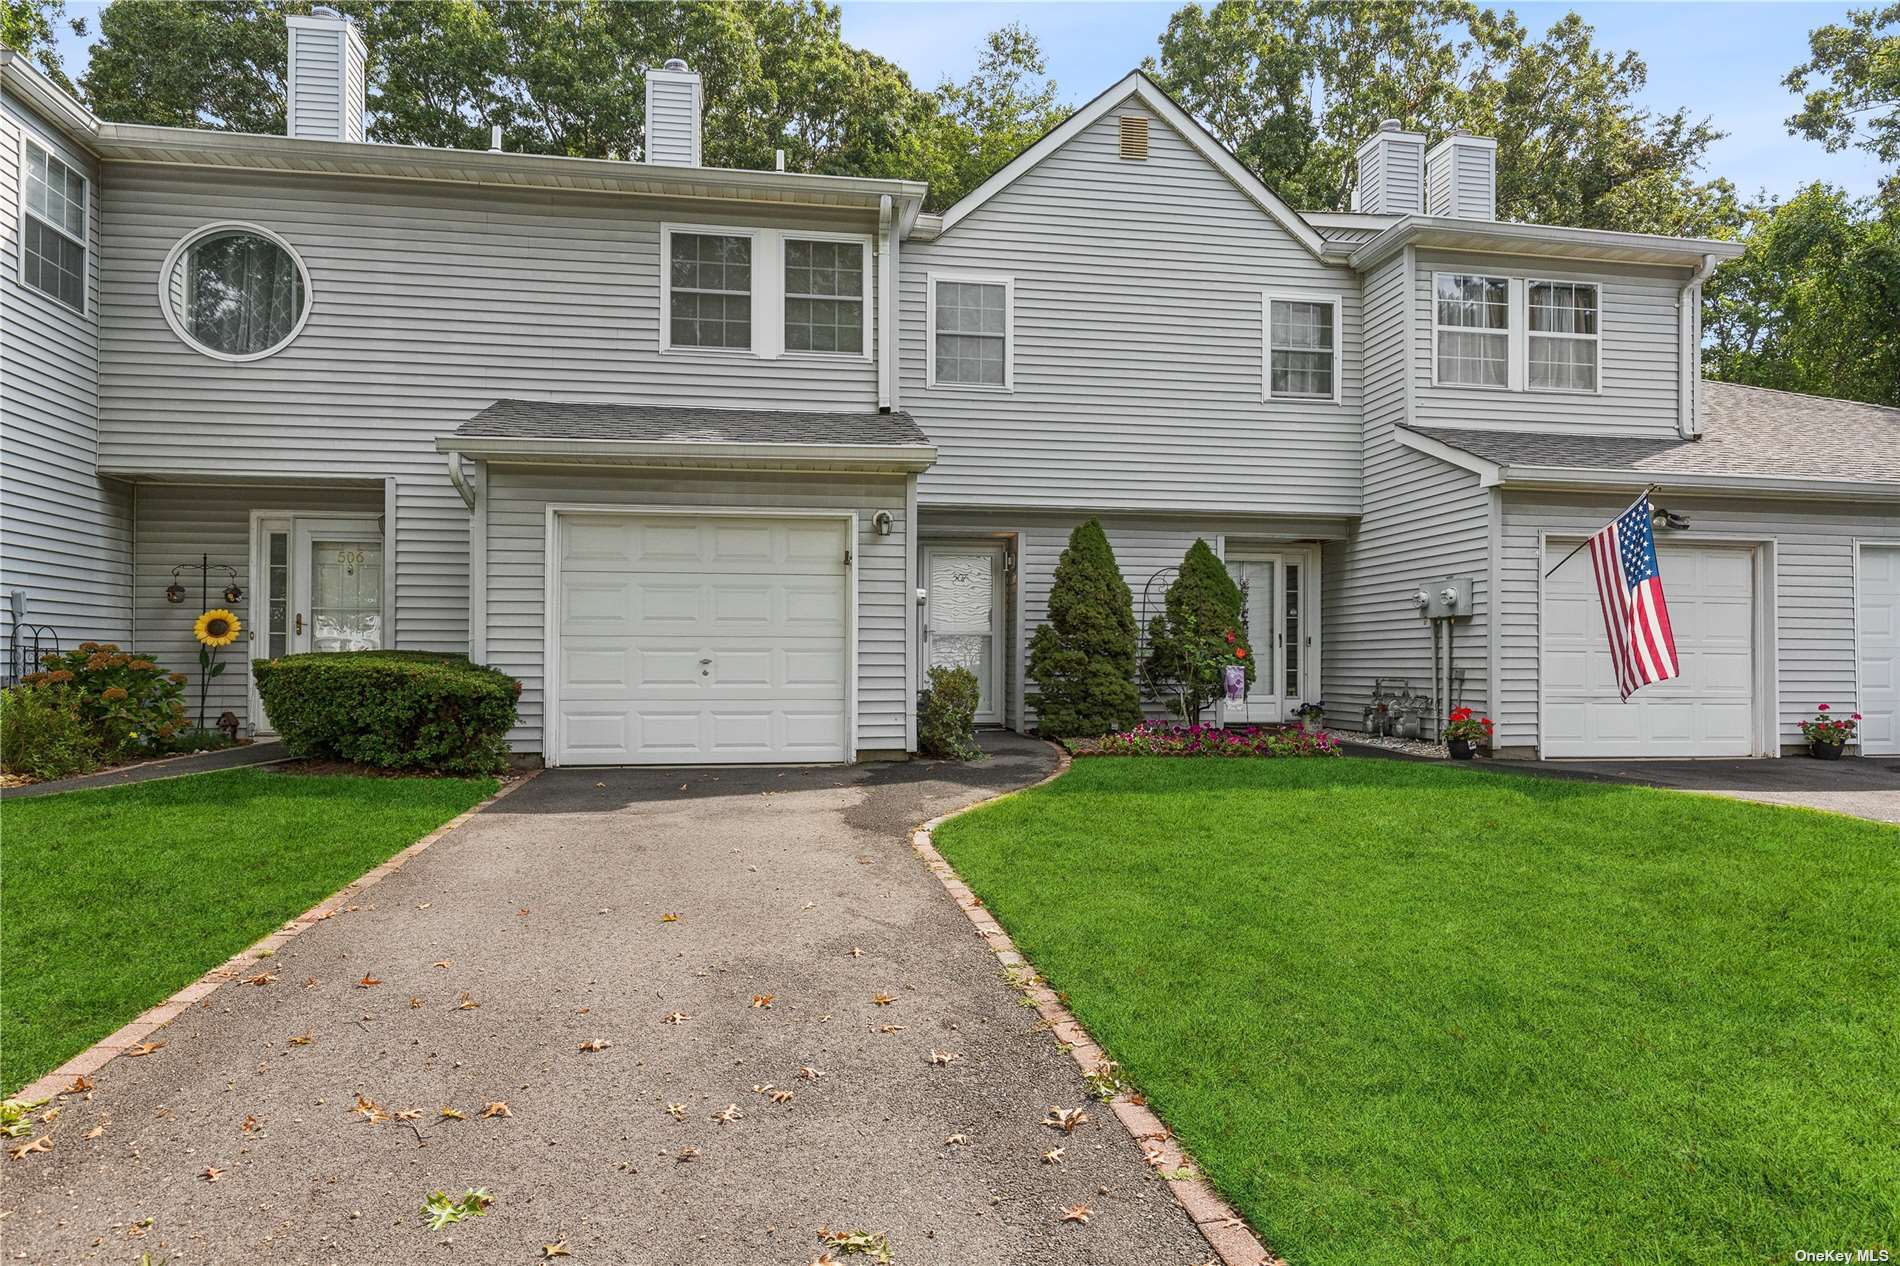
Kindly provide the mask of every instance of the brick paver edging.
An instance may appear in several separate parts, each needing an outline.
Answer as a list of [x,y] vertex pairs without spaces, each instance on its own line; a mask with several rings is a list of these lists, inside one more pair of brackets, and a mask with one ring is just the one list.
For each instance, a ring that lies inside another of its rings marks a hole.
[[[1172,1193],[1225,1266],[1286,1266],[1199,1174],[1199,1169],[1158,1116],[1140,1100],[1123,1091],[1110,1101],[1111,1109],[1152,1166],[1164,1175]],[[1009,936],[933,844],[933,830],[954,817],[1053,781],[1068,771],[1072,762],[1068,752],[1058,751],[1058,765],[1047,777],[1033,784],[932,819],[913,831],[912,845],[994,953],[1002,967],[1013,976],[1030,973],[1020,987],[1087,1078],[1112,1070],[1106,1055],[1020,953]]]
[[255,963],[265,951],[273,952],[314,925],[331,917],[343,902],[380,882],[427,848],[533,778],[540,770],[530,770],[492,795],[400,851],[299,916],[232,956],[225,962],[10,1097],[28,1103],[51,1099],[68,1091],[79,1077],[93,1075],[122,1053],[150,1039],[153,1034]]

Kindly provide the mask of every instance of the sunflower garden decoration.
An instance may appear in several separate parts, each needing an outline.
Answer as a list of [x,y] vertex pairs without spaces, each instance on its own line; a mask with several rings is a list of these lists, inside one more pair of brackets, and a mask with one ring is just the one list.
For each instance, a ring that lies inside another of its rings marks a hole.
[[201,672],[200,705],[198,717],[198,729],[204,730],[209,686],[213,678],[223,673],[226,665],[218,661],[217,652],[237,640],[242,628],[240,621],[231,611],[219,608],[206,611],[197,618],[194,625],[194,636],[200,645],[199,660]]

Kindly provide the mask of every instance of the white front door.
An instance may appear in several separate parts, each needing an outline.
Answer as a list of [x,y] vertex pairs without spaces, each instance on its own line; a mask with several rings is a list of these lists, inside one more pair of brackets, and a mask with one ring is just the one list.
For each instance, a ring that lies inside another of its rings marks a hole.
[[[384,642],[384,545],[379,522],[374,518],[284,514],[259,517],[254,524],[249,631],[251,658],[275,658],[296,652],[381,649]],[[250,689],[251,725],[258,734],[274,733],[253,684]]]
[[1884,755],[1900,753],[1900,545],[1870,545],[1861,546],[1858,575],[1859,707],[1862,717],[1859,734],[1862,753]]
[[551,622],[554,631],[549,752],[557,765],[837,762],[848,759],[850,573],[847,524],[842,519],[567,512],[556,516]]
[[1286,550],[1266,553],[1250,551],[1227,560],[1226,567],[1243,592],[1243,619],[1256,673],[1241,705],[1222,705],[1221,720],[1228,724],[1263,724],[1291,720],[1297,707],[1304,701],[1312,639],[1308,601],[1311,579],[1308,551]]
[[1004,609],[1004,552],[1001,543],[925,545],[923,570],[927,595],[924,623],[925,667],[965,667],[977,677],[980,692],[975,721],[980,724],[1001,724],[1003,704],[1002,622]]
[[[1541,754],[1546,757],[1730,757],[1756,754],[1754,554],[1750,548],[1674,543],[1658,545],[1658,562],[1682,676],[1641,689],[1626,702],[1620,699],[1588,551],[1578,552],[1545,580],[1541,666],[1542,716]],[[1544,567],[1547,571],[1575,547],[1575,540],[1549,542]]]

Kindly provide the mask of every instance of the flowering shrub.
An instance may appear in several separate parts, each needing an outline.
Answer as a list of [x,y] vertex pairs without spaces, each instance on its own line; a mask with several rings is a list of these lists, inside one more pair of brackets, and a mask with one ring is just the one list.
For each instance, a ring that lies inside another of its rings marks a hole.
[[90,772],[98,764],[98,743],[80,714],[78,697],[68,684],[37,684],[0,691],[0,772],[38,780],[49,780]]
[[1130,730],[1107,735],[1077,753],[1084,755],[1254,757],[1340,756],[1338,744],[1329,733],[1253,726],[1234,728],[1195,724],[1186,725],[1145,722]]
[[1490,718],[1478,716],[1470,707],[1460,707],[1453,710],[1450,714],[1442,736],[1446,741],[1461,740],[1480,746],[1488,745],[1495,725]]
[[1801,722],[1800,729],[1809,742],[1838,747],[1844,745],[1852,740],[1862,716],[1856,711],[1846,718],[1830,716],[1830,705],[1822,703],[1817,706],[1817,715],[1814,719]]
[[70,651],[49,653],[42,657],[42,671],[26,675],[22,682],[35,686],[67,686],[74,695],[81,720],[98,740],[100,755],[109,762],[148,750],[165,750],[172,738],[184,728],[185,717],[180,676],[166,673],[150,656],[122,651],[114,644],[87,641]]

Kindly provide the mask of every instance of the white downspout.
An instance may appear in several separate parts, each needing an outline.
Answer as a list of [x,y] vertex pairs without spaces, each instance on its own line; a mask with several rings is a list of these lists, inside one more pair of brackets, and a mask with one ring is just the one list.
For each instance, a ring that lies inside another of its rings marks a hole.
[[1685,440],[1697,437],[1701,430],[1697,407],[1700,376],[1700,306],[1702,286],[1716,267],[1717,261],[1713,254],[1705,254],[1696,270],[1682,287],[1678,300],[1682,364],[1679,388],[1679,433]]
[[476,495],[462,469],[462,459],[460,453],[450,452],[445,454],[449,478],[467,508],[472,511],[475,507]]
[[877,250],[878,309],[877,316],[877,362],[878,406],[881,412],[888,412],[895,407],[895,303],[893,199],[888,193],[880,196],[878,219]]

